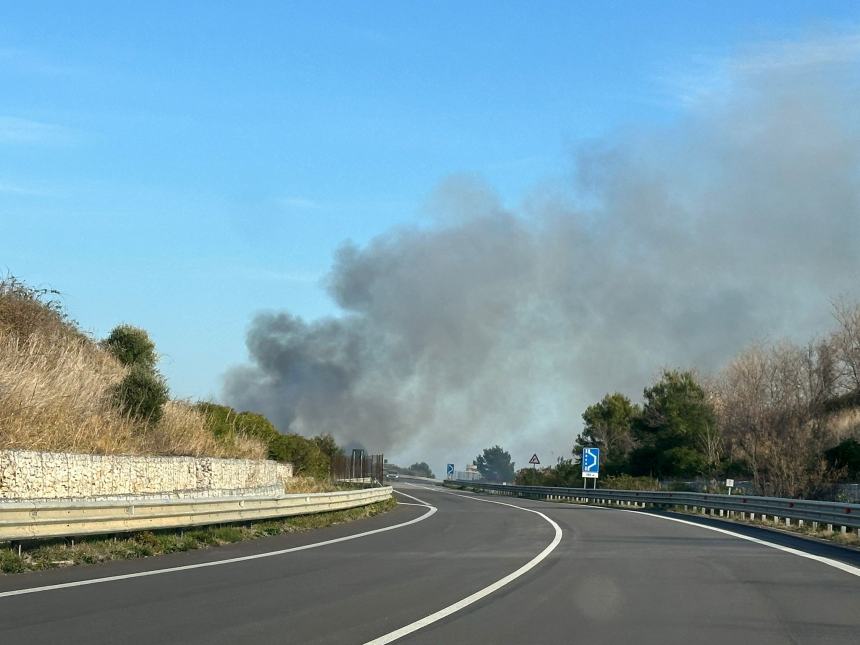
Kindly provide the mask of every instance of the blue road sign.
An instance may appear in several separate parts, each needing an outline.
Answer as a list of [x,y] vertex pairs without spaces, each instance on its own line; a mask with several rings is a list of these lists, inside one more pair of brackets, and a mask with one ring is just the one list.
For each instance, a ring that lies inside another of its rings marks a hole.
[[597,478],[599,471],[599,448],[583,448],[582,461],[581,460],[582,470],[582,476],[588,478]]
[[453,479],[455,471],[455,467],[454,464],[447,464],[447,471],[446,469],[448,479]]

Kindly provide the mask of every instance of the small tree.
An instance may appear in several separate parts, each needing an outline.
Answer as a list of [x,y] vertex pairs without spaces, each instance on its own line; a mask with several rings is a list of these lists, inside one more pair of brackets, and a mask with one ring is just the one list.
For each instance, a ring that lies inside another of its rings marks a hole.
[[269,457],[278,461],[292,463],[296,474],[321,479],[328,478],[330,469],[330,460],[320,449],[314,441],[300,435],[291,433],[292,434],[280,435],[269,445]]
[[416,476],[429,478],[433,479],[434,475],[429,465],[425,462],[418,462],[409,466],[408,470],[409,474]]
[[483,478],[489,481],[498,482],[508,482],[513,481],[515,469],[510,454],[497,445],[483,450],[483,454],[476,457],[475,463]]
[[103,346],[124,365],[140,365],[150,370],[154,369],[157,362],[157,355],[155,351],[155,345],[145,330],[126,324],[122,324],[113,329],[107,339],[103,340]]
[[116,385],[113,391],[114,400],[124,413],[152,424],[158,423],[163,414],[163,407],[169,398],[169,391],[165,381],[161,375],[141,365],[133,365],[127,374],[120,383]]
[[331,462],[335,457],[344,455],[343,449],[337,445],[336,441],[331,434],[323,434],[313,438],[313,440],[322,453],[328,457]]
[[634,446],[632,430],[634,422],[640,413],[639,407],[621,393],[606,394],[601,401],[588,407],[582,415],[585,425],[575,442],[573,454],[580,459],[583,447],[600,447],[603,470],[610,476],[626,471],[629,460],[629,456]]
[[658,382],[644,391],[645,404],[634,425],[634,433],[639,446],[631,455],[631,468],[634,475],[677,476],[693,476],[705,473],[711,465],[703,449],[703,440],[715,432],[716,422],[714,410],[703,388],[697,381],[692,372],[664,371]]
[[260,439],[269,446],[280,434],[268,418],[261,414],[247,411],[236,414],[235,426],[238,431],[245,434]]
[[531,467],[523,468],[516,472],[514,482],[516,485],[535,486],[545,486],[549,469],[544,469],[538,470]]

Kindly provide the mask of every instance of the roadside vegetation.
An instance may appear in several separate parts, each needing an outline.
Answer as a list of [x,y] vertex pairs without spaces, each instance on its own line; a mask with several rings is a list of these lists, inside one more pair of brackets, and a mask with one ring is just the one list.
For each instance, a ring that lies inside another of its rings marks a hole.
[[125,325],[118,326],[105,341],[100,342],[86,334],[65,313],[56,292],[31,287],[13,277],[0,280],[0,449],[18,449],[106,454],[137,454],[259,458],[266,457],[266,446],[257,438],[241,433],[225,438],[217,437],[208,427],[206,417],[186,402],[170,400],[166,384],[157,370],[156,348],[144,330]]
[[330,435],[308,438],[295,434],[281,434],[264,416],[208,402],[194,403],[171,399],[167,383],[158,370],[159,355],[147,331],[128,324],[118,325],[103,341],[90,337],[64,310],[57,291],[32,287],[12,276],[0,280],[0,449],[11,449],[106,454],[206,456],[228,458],[272,459],[293,464],[298,480],[292,484],[298,488],[313,488],[308,479],[328,479],[331,459],[342,452]]
[[13,545],[0,548],[0,573],[17,573],[69,566],[139,558],[212,547],[236,542],[310,530],[375,516],[396,506],[396,501],[390,500],[352,509],[247,523],[203,527],[180,531],[153,531],[107,536],[25,543]]
[[514,471],[515,465],[511,458],[511,455],[500,446],[497,445],[483,450],[482,454],[478,455],[474,462],[478,471],[485,480],[492,482],[510,482],[514,477]]
[[575,441],[572,457],[546,469],[519,469],[515,479],[520,484],[568,486],[582,485],[579,463],[584,446],[601,447],[601,488],[654,489],[659,481],[672,480],[674,488],[684,489],[684,480],[706,479],[721,493],[723,478],[748,480],[753,494],[828,499],[838,498],[838,483],[860,480],[860,305],[842,304],[834,308],[835,329],[827,336],[799,346],[788,342],[750,347],[739,354],[717,375],[703,377],[691,370],[664,370],[653,384],[645,387],[641,404],[619,393],[609,393],[583,412],[584,429]]
[[385,471],[409,476],[424,477],[432,479],[435,479],[435,475],[429,465],[425,462],[417,462],[407,467],[401,467],[397,465],[386,462],[384,466]]

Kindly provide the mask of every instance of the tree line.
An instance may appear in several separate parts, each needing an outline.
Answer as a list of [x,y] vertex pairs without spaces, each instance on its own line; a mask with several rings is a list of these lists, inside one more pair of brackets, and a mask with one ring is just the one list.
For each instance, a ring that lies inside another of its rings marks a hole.
[[803,345],[786,342],[751,346],[733,358],[719,373],[702,377],[692,370],[666,369],[644,390],[641,402],[635,402],[620,392],[609,393],[586,409],[582,415],[584,426],[574,444],[571,458],[545,469],[523,468],[516,473],[515,481],[523,485],[581,486],[580,460],[584,446],[601,448],[601,484],[651,488],[657,480],[703,478],[716,482],[726,477],[748,479],[757,494],[796,497],[832,496],[834,483],[860,480],[860,305],[840,304],[834,306],[835,329],[828,335]]

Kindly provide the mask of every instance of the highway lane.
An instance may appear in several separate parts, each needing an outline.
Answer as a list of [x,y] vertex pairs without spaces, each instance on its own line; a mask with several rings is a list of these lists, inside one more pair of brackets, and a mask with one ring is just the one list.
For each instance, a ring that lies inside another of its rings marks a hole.
[[[517,504],[542,511],[561,525],[566,536],[546,567],[507,590],[442,623],[433,625],[403,641],[407,643],[494,642],[493,633],[508,643],[556,643],[560,642],[661,644],[694,642],[698,645],[734,643],[860,643],[860,578],[820,563],[703,528],[669,521],[653,514],[516,499]],[[778,535],[775,541],[792,547],[809,546],[806,541]],[[843,550],[812,545],[811,549],[831,557]],[[773,541],[774,532],[746,530],[758,538]],[[858,566],[857,554],[841,553],[845,560]]]
[[[538,549],[553,539],[554,531],[546,522],[533,520],[532,514],[462,498],[425,491],[440,511],[417,524],[353,540],[263,559],[18,596],[0,597],[0,643],[237,643],[363,643],[425,616],[450,599],[486,587],[531,559]],[[281,549],[408,521],[428,512],[424,506],[403,506],[386,515],[310,533],[274,537],[206,551],[29,575],[0,577],[0,593],[10,590],[196,563]]]
[[4,598],[3,591],[263,553],[352,535],[417,519],[429,513],[423,506],[402,506],[383,516],[309,533],[277,537],[210,550],[128,562],[0,578],[0,643],[84,642],[89,643],[364,643],[416,622],[495,583],[532,560],[557,537],[552,524],[535,514],[485,501],[495,500],[542,512],[561,527],[564,535],[556,547],[527,573],[465,608],[396,641],[404,643],[582,643],[656,642],[860,643],[860,578],[813,561],[698,527],[675,523],[652,515],[498,497],[482,498],[405,484],[398,487],[438,508],[438,512],[408,526],[303,551],[224,565]]

